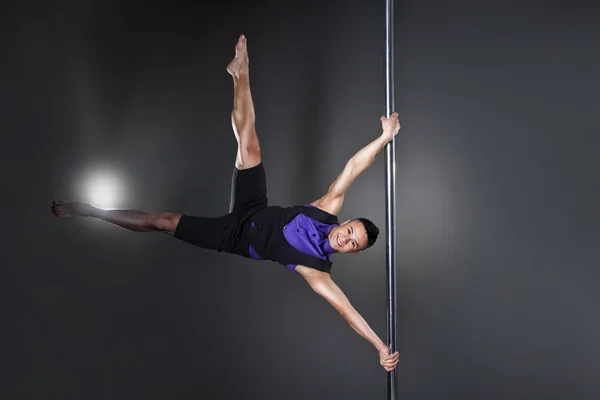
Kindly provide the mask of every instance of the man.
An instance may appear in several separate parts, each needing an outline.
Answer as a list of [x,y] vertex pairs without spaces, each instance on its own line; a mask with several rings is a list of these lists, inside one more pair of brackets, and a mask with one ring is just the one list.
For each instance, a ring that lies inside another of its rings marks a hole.
[[392,371],[398,363],[398,353],[389,354],[388,347],[373,331],[331,278],[329,256],[334,253],[357,253],[373,245],[379,233],[378,228],[369,220],[362,218],[350,220],[339,224],[336,216],[341,208],[346,192],[357,177],[369,167],[384,147],[398,133],[400,126],[395,112],[390,118],[380,117],[384,133],[353,156],[324,196],[310,204],[287,208],[268,206],[265,173],[262,163],[258,137],[255,131],[255,116],[249,81],[249,63],[246,38],[241,35],[235,48],[235,56],[226,69],[234,79],[234,105],[232,113],[232,125],[238,144],[233,178],[230,213],[218,218],[199,217],[166,212],[152,213],[134,210],[103,210],[88,204],[72,202],[53,202],[51,208],[56,217],[95,217],[133,231],[141,232],[158,231],[165,232],[179,239],[203,248],[235,254],[250,258],[276,261],[302,275],[314,291],[326,299],[347,321],[354,330],[374,345],[379,352],[380,364],[388,371]]

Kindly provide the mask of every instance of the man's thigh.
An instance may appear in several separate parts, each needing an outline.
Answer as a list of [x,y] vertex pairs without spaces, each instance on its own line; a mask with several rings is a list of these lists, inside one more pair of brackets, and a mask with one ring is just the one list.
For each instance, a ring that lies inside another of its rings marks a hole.
[[265,171],[262,162],[256,166],[248,169],[239,170],[234,168],[232,180],[231,197],[229,212],[234,213],[251,210],[259,209],[268,205],[266,177]]
[[220,251],[230,252],[235,242],[240,218],[235,214],[228,214],[223,216],[214,218],[186,215],[182,215],[180,220],[174,233],[174,237],[190,244],[206,249]]

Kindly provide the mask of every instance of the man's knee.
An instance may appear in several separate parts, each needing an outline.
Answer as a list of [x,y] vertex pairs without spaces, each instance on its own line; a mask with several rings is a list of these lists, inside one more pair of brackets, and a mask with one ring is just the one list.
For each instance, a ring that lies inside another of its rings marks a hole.
[[158,231],[162,231],[173,235],[181,218],[181,214],[180,214],[162,212],[153,214],[149,220],[149,224],[151,228]]
[[261,163],[261,153],[259,144],[257,139],[255,143],[251,143],[246,145],[240,144],[238,151],[236,162],[236,167],[238,170],[249,169],[254,167]]

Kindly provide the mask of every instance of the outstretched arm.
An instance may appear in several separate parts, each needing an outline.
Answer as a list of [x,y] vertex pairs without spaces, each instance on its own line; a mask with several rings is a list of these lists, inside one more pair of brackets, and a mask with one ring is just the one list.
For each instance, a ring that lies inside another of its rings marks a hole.
[[389,118],[381,117],[382,128],[383,130],[382,134],[350,158],[342,172],[329,188],[328,192],[322,197],[311,204],[333,215],[337,215],[342,206],[345,194],[356,178],[360,175],[370,166],[380,153],[399,131],[400,127],[397,116],[397,113],[393,113]]
[[380,359],[380,364],[388,371],[392,371],[396,366],[398,362],[398,351],[393,354],[389,354],[388,346],[381,340],[364,319],[354,308],[340,288],[331,279],[330,274],[304,266],[298,265],[295,270],[304,277],[313,290],[327,300],[344,318],[357,333],[370,342],[378,351]]

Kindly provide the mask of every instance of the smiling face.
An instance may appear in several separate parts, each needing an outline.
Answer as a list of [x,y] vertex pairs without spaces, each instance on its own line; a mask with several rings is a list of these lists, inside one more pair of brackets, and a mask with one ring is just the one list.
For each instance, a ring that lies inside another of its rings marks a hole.
[[352,221],[347,221],[340,225],[333,228],[328,235],[329,242],[333,250],[342,253],[354,253],[359,252],[366,248],[368,240],[366,231],[364,226],[360,221],[354,220]]

